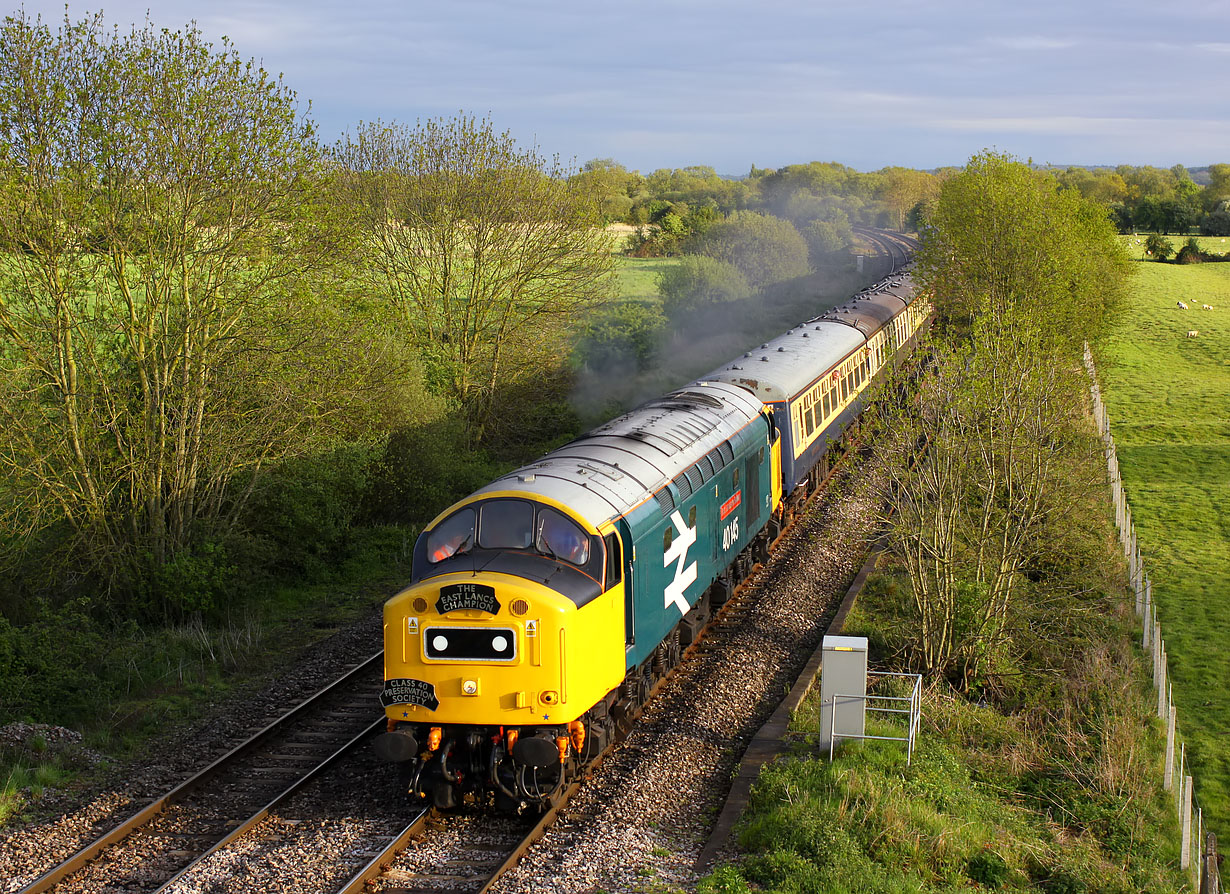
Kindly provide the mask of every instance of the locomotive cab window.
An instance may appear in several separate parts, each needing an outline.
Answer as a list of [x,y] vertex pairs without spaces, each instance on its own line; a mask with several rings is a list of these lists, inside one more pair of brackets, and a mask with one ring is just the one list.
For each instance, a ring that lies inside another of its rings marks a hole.
[[539,552],[561,559],[578,566],[584,565],[588,562],[590,553],[589,537],[576,523],[562,514],[550,508],[543,508],[540,512],[535,538],[535,545]]
[[607,534],[604,540],[606,555],[605,589],[609,589],[620,582],[622,576],[621,547],[619,538],[617,534]]
[[492,500],[482,505],[479,534],[479,546],[486,549],[525,549],[530,546],[533,527],[534,510],[532,504],[521,500]]
[[427,541],[427,556],[430,563],[435,564],[456,554],[465,553],[474,545],[475,513],[474,509],[467,507],[454,514],[429,533]]

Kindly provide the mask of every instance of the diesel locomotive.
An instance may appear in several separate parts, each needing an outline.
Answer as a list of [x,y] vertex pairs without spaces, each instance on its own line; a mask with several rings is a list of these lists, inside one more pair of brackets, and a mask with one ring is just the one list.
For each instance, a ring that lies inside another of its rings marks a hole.
[[796,506],[826,473],[830,449],[859,413],[870,384],[911,349],[931,310],[906,273],[888,279],[677,390],[642,405],[467,496],[434,519],[415,543],[410,584],[384,605],[384,704],[389,730],[376,739],[377,752],[404,770],[411,793],[445,810],[464,802],[491,803],[511,811],[545,809],[572,778],[630,724],[656,684],[767,551]]

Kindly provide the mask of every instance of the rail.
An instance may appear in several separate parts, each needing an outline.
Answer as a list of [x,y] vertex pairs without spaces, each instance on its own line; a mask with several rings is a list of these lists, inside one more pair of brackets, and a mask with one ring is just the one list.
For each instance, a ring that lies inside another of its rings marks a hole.
[[83,868],[109,848],[116,845],[133,832],[147,825],[169,807],[180,802],[203,787],[235,761],[252,753],[275,736],[287,730],[319,705],[329,696],[378,666],[384,653],[378,652],[361,662],[349,671],[255,733],[242,743],[108,831],[18,890],[18,894],[41,894]]

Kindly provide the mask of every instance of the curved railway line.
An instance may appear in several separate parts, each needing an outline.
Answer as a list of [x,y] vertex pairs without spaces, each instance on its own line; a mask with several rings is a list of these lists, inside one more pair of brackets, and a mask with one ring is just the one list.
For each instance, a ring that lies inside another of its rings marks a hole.
[[859,226],[854,226],[851,231],[870,242],[890,258],[890,273],[895,273],[910,262],[912,255],[919,246],[918,240],[906,235],[883,230]]
[[[249,861],[234,885],[209,862],[226,862],[229,853],[277,846],[276,818],[295,814],[294,800],[356,758],[386,723],[378,700],[382,653],[371,656],[230,751],[65,860],[15,891],[24,894],[94,892],[185,892],[225,890],[300,890],[295,881],[283,887],[277,878],[262,878],[279,860]],[[564,811],[580,786],[572,785],[549,812],[533,819],[469,814],[441,815],[429,810],[406,810],[407,801],[385,806],[385,815],[349,844],[345,863],[335,867],[334,878],[313,880],[340,894],[376,891],[421,894],[486,892],[527,853]],[[743,626],[763,566],[757,564],[683,657],[705,657],[721,649],[725,636]],[[890,256],[893,272],[908,262],[914,240],[855,227]],[[830,472],[811,497],[821,494],[834,473]],[[334,785],[340,793],[348,785],[345,773]],[[230,857],[230,865],[245,864],[243,855]],[[669,675],[654,687],[655,694],[670,679]],[[599,763],[617,746],[615,742],[595,763]],[[361,778],[368,767],[350,773]],[[785,531],[773,547],[788,539]]]

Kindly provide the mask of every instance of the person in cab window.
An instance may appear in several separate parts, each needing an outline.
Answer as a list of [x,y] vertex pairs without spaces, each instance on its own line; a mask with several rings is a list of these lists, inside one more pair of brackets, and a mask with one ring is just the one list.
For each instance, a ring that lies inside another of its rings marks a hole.
[[448,519],[428,535],[428,560],[433,564],[444,560],[460,552],[464,552],[471,546],[474,532],[475,516],[472,509],[464,509]]
[[584,533],[577,525],[561,515],[551,511],[544,511],[541,517],[538,541],[537,545],[540,551],[564,560],[575,565],[584,565],[588,558],[589,546],[588,539]]
[[430,557],[432,562],[439,562],[455,554],[465,541],[467,536],[464,532],[458,532],[436,546]]

